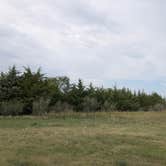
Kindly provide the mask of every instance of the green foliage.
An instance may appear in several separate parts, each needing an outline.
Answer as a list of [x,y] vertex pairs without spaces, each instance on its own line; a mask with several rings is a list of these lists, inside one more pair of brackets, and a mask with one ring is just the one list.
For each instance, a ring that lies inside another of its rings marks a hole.
[[116,109],[117,109],[115,104],[107,100],[106,100],[103,105],[102,110],[107,111],[116,111]]
[[65,97],[65,101],[71,105],[73,105],[74,109],[77,111],[82,111],[83,109],[83,105],[84,99],[86,96],[86,89],[84,85],[83,84],[82,80],[79,79],[78,82],[78,84],[73,84],[70,89],[70,91],[66,94],[67,96]]
[[24,68],[25,70],[21,77],[21,83],[22,97],[25,99],[36,99],[41,97],[42,96],[46,96],[48,93],[48,87],[46,79],[45,79],[43,74],[41,74],[41,69],[38,69],[36,73],[31,71],[32,70],[28,67],[29,68]]
[[55,112],[53,113],[57,112],[55,113],[62,112],[69,112],[73,110],[73,106],[72,106],[69,104],[65,102],[57,101],[59,102],[55,102],[57,103],[55,104],[51,106],[50,105],[49,112],[53,112],[51,113]]
[[[117,87],[109,88],[108,89],[96,87],[93,86],[92,83],[88,86],[84,85],[82,80],[80,78],[77,83],[70,83],[70,79],[66,76],[50,78],[46,77],[42,73],[40,68],[34,73],[29,67],[25,67],[23,73],[19,73],[14,65],[13,67],[9,68],[9,71],[5,73],[1,73],[0,78],[0,91],[1,113],[5,115],[35,114],[39,115],[44,114],[50,111],[54,111],[57,112],[69,110],[88,112],[101,111],[160,111],[166,109],[166,100],[156,93],[147,94],[143,91],[134,92],[127,88],[117,89]],[[12,104],[15,100],[16,105]]]
[[20,79],[19,72],[17,71],[15,66],[11,67],[13,68],[9,68],[9,71],[7,73],[3,73],[3,71],[0,76],[0,101],[6,101],[15,99],[19,99],[21,94]]
[[86,112],[91,112],[98,111],[99,107],[99,104],[96,99],[97,98],[85,97],[82,105],[83,107],[83,111]]
[[0,103],[0,115],[6,116],[9,115],[15,116],[16,115],[21,115],[23,110],[23,105],[24,107],[23,103],[19,102],[21,101],[16,101],[17,100],[13,101],[5,101]]
[[32,111],[33,115],[44,115],[48,113],[49,99],[41,98],[33,102],[33,113]]

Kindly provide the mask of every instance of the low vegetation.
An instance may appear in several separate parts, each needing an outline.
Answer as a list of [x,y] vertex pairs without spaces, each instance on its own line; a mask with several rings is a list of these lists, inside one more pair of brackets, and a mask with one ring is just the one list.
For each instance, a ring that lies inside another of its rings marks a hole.
[[91,84],[86,87],[79,78],[78,83],[71,83],[69,77],[60,77],[50,78],[41,73],[39,68],[35,73],[29,68],[24,68],[24,72],[19,72],[14,65],[7,73],[2,72],[0,76],[0,165],[7,166],[55,166],[53,165],[62,166],[66,165],[71,166],[90,166],[94,165],[99,166],[103,165],[124,166],[166,166],[166,111],[166,101],[163,97],[156,93],[147,94],[143,91],[132,91],[126,88],[119,89],[116,87],[111,88],[95,87]]
[[90,86],[85,86],[80,78],[77,83],[71,83],[69,77],[58,77],[52,78],[46,77],[42,74],[39,68],[35,73],[29,68],[24,68],[24,71],[22,72],[17,71],[16,67],[12,66],[6,73],[2,72],[0,76],[0,115],[37,115],[46,114],[50,112],[59,112],[63,111],[70,110],[78,112],[85,112],[108,111],[149,111],[153,110],[158,111],[164,110],[166,106],[166,100],[156,93],[148,94],[143,91],[139,91],[135,92],[127,88],[117,89],[117,87],[105,89],[105,88],[94,87],[91,82]]
[[66,112],[56,113],[45,116],[0,117],[0,165],[5,166],[79,166],[102,166],[100,165],[109,166],[166,166],[166,112],[159,112],[102,112],[90,113]]

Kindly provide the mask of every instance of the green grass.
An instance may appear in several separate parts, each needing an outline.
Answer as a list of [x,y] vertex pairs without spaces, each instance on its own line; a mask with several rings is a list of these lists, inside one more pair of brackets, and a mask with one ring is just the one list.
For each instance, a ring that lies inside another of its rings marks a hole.
[[44,117],[0,117],[0,166],[68,166],[100,166],[104,165],[108,166],[112,165],[119,166],[166,166],[166,112],[148,112],[118,113],[102,113],[80,114],[74,113],[64,114],[60,114]]

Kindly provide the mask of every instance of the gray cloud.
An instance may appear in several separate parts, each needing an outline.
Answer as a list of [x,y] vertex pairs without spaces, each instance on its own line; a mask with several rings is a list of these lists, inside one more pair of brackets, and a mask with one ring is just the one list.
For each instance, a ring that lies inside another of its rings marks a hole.
[[156,80],[166,78],[165,65],[166,58],[165,54],[166,50],[166,25],[165,21],[166,13],[165,9],[166,3],[164,0],[125,0],[90,0],[46,0],[21,0],[0,0],[1,4],[0,9],[0,70],[6,70],[9,65],[15,64],[19,66],[28,65],[33,67],[42,66],[44,71],[51,75],[67,75],[75,79],[79,77],[89,80],[93,80],[99,83],[103,83],[109,80],[118,79]]

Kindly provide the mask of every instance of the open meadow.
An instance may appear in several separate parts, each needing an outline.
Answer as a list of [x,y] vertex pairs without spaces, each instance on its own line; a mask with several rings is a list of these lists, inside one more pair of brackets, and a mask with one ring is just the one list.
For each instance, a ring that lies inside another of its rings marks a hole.
[[54,115],[39,117],[28,116],[20,117],[0,117],[0,166],[76,166],[108,166],[112,165],[119,166],[166,166],[166,112],[123,112],[101,113],[65,113]]

